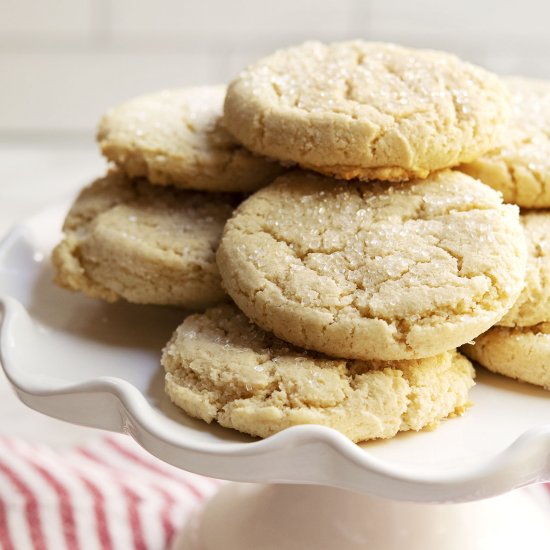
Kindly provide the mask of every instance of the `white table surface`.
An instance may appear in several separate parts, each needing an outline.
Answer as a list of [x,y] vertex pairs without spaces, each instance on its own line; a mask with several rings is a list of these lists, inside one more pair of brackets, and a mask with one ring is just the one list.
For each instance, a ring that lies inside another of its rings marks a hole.
[[[11,142],[0,142],[0,234],[2,238],[17,221],[29,216],[47,206],[73,195],[83,186],[105,172],[106,164],[97,150],[92,137],[88,141],[66,142],[58,139]],[[31,441],[47,443],[55,448],[66,448],[82,442],[100,432],[87,428],[75,426],[42,415],[28,408],[19,401],[7,380],[1,368],[0,370],[0,435],[18,436]]]

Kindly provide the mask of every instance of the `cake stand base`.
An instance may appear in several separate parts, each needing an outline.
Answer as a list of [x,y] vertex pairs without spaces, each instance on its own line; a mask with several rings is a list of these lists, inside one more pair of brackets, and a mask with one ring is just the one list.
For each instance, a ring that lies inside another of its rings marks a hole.
[[469,503],[437,505],[392,501],[332,488],[307,485],[263,485],[231,483],[225,486],[190,520],[173,545],[172,550],[360,550],[515,550],[522,548],[533,550],[547,550],[550,546],[550,515],[530,490],[519,490],[491,499]]

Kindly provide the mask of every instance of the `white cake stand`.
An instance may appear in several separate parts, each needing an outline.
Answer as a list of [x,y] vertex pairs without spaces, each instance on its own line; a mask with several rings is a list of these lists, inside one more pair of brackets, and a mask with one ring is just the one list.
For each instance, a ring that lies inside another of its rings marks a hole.
[[147,451],[176,466],[201,474],[241,482],[269,484],[227,484],[188,525],[175,546],[192,550],[349,549],[466,550],[548,549],[550,545],[550,496],[541,487],[509,491],[550,480],[550,393],[532,386],[518,383],[481,371],[471,397],[475,404],[464,417],[446,421],[436,431],[401,435],[391,440],[356,445],[334,430],[318,426],[298,426],[261,441],[189,418],[171,404],[163,392],[163,374],[159,366],[160,350],[184,315],[178,309],[101,303],[54,287],[48,254],[60,235],[59,230],[67,205],[57,206],[18,225],[0,245],[0,288],[2,319],[0,338],[0,360],[20,399],[33,409],[64,421],[131,434]]

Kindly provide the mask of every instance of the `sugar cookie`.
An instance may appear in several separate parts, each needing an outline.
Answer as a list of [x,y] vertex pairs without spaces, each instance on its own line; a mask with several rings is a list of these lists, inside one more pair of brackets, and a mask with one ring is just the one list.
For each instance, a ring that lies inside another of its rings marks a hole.
[[502,327],[494,327],[485,333],[476,338],[474,345],[469,344],[461,347],[461,349],[465,355],[491,371],[519,380],[538,385],[550,390],[550,323],[542,323],[533,327],[518,327],[514,328]]
[[164,350],[162,360],[166,373],[166,390],[172,401],[190,415],[210,423],[213,419],[223,426],[261,437],[266,437],[285,428],[299,424],[319,424],[336,428],[354,441],[393,437],[398,431],[416,430],[437,425],[442,418],[461,413],[469,404],[468,393],[473,384],[474,371],[468,360],[453,350],[427,359],[391,362],[375,361],[368,362],[339,360],[295,348],[256,327],[232,305],[225,305],[186,318]]
[[285,169],[277,163],[253,154],[238,144],[222,126],[220,120],[225,92],[225,86],[209,86],[165,91],[136,98],[122,104],[108,112],[100,121],[97,138],[103,153],[108,159],[114,162],[131,177],[146,176],[152,184],[171,184],[181,188],[211,191],[236,192],[248,192],[253,191],[269,183]]
[[169,304],[193,308],[207,307],[225,298],[215,260],[215,252],[225,223],[237,202],[237,196],[170,189],[150,185],[144,180],[131,181],[121,173],[112,172],[82,191],[67,216],[64,226],[64,239],[54,250],[52,258],[56,273],[56,282],[63,287],[112,302],[122,298],[134,303]]
[[526,208],[535,208],[550,207],[550,82],[517,78],[505,79],[513,95],[512,117],[502,145],[468,164],[462,165],[460,169],[503,193],[505,202],[514,203]]
[[444,52],[405,48],[390,44],[353,41],[326,45],[318,42],[310,42],[274,53],[246,69],[229,85],[224,110],[224,120],[229,131],[250,150],[343,179],[382,180],[395,181],[427,176],[429,172],[471,161],[497,145],[508,121],[510,102],[508,90],[496,76]]
[[524,230],[526,238],[528,255],[527,260],[526,283],[525,287],[509,312],[496,324],[504,326],[533,326],[543,322],[550,322],[550,211],[542,210],[538,211],[523,211],[520,217]]
[[451,349],[471,340],[497,322],[514,303],[523,286],[526,266],[526,246],[517,206],[503,204],[497,192],[460,172],[443,171],[421,180],[401,184],[340,182],[319,175],[297,172],[283,176],[245,201],[226,224],[217,259],[225,288],[243,312],[264,329],[293,344],[339,357],[363,359],[400,359],[426,357]]

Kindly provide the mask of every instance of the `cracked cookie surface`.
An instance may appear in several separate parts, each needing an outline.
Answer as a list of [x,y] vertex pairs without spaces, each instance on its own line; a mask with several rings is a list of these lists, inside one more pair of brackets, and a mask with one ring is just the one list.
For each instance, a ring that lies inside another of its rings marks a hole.
[[250,150],[343,179],[382,180],[398,181],[427,176],[429,172],[470,161],[496,146],[508,120],[510,95],[496,76],[444,52],[410,49],[388,44],[353,41],[326,45],[314,42],[279,51],[247,68],[229,85],[224,110],[225,124],[232,134]]
[[177,305],[194,309],[211,305],[225,299],[215,259],[215,253],[226,221],[240,196],[188,191],[151,186],[146,180],[130,180],[120,172],[111,172],[105,177],[97,180],[82,191],[69,211],[63,227],[64,238],[53,251],[52,260],[56,271],[55,280],[62,287],[111,302],[121,298],[136,303]]
[[225,86],[211,86],[162,91],[130,100],[110,110],[100,121],[97,138],[103,154],[115,163],[131,177],[145,177],[152,183],[206,191],[243,192],[253,191],[270,182],[285,169],[277,163],[253,154],[245,149],[222,127],[220,119],[222,114]]
[[541,386],[550,390],[550,323],[542,323],[531,327],[517,327],[513,328],[496,326],[476,338],[475,343],[462,346],[461,351],[471,359],[493,372],[522,381]]
[[460,166],[460,169],[503,193],[505,202],[512,203],[527,208],[550,208],[550,82],[518,78],[509,78],[504,80],[510,89],[513,100],[512,114],[509,126],[505,134],[502,145],[468,164]]
[[165,388],[172,401],[190,415],[208,422],[216,421],[220,424],[255,436],[266,437],[283,429],[297,424],[319,424],[335,428],[354,441],[393,437],[397,432],[433,427],[442,419],[462,412],[469,405],[468,392],[473,385],[474,371],[469,361],[454,350],[427,359],[399,361],[357,361],[339,360],[293,347],[255,326],[234,305],[223,305],[186,318],[163,351],[162,363],[166,371]]
[[528,255],[527,260],[526,283],[525,287],[511,309],[497,324],[510,327],[517,326],[523,326],[527,327],[550,321],[550,211],[542,210],[538,211],[523,211],[520,217],[526,237]]
[[298,171],[281,177],[243,202],[225,227],[217,258],[224,286],[241,310],[260,326],[288,342],[334,356],[363,359],[400,359],[432,356],[471,340],[497,322],[513,304],[523,287],[526,262],[526,247],[517,206],[503,205],[499,193],[460,172],[444,171],[431,175],[428,179],[398,184],[375,182],[339,182],[323,176]]

